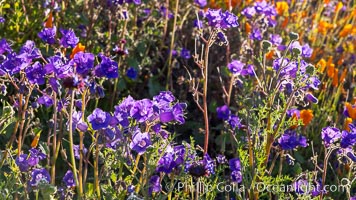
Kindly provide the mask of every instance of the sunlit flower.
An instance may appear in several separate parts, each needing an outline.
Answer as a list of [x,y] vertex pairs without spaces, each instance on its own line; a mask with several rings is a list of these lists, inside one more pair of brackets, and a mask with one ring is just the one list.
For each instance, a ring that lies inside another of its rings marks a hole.
[[306,110],[301,110],[300,113],[300,118],[302,119],[304,126],[306,126],[310,123],[313,118],[313,114],[312,110],[308,109]]

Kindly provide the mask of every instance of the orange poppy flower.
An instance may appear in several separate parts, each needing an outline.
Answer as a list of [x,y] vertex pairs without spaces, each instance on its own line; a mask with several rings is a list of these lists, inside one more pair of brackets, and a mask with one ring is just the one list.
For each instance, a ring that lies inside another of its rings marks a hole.
[[45,23],[45,28],[53,28],[53,21],[52,10],[49,14],[47,19]]
[[350,118],[352,118],[354,121],[356,118],[356,107],[352,106],[350,103],[346,102],[345,105],[347,112]]
[[332,62],[331,64],[327,66],[327,74],[329,78],[334,78],[335,70],[335,66]]
[[271,60],[273,58],[274,52],[272,49],[271,51],[270,51],[266,54],[266,58],[269,60]]
[[78,43],[72,51],[72,52],[70,56],[71,60],[73,58],[76,53],[80,52],[84,52],[85,48],[85,46],[80,43]]
[[313,113],[312,110],[308,109],[306,110],[301,110],[300,113],[300,118],[302,119],[304,126],[307,126],[312,120],[314,116],[313,117]]
[[336,86],[337,88],[339,80],[338,79],[338,69],[336,69],[335,68],[334,73],[332,84],[335,88]]
[[341,37],[345,37],[349,35],[352,31],[353,26],[351,25],[353,24],[347,24],[347,26],[346,24],[340,32],[339,35]]
[[280,15],[288,14],[288,11],[289,7],[287,2],[283,1],[279,2],[277,2],[276,5],[276,10],[279,16]]
[[346,67],[343,71],[342,75],[341,73],[340,80],[339,78],[340,83],[343,83],[345,80],[347,73],[348,69]]
[[251,31],[251,25],[250,24],[246,22],[245,25],[246,33],[248,33],[248,35]]

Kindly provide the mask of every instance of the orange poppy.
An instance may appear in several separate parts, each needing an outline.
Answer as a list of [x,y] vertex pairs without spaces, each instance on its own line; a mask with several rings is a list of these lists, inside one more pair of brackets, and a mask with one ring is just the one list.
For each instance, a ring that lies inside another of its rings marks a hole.
[[356,118],[356,107],[352,106],[350,103],[346,102],[345,105],[347,111],[350,118],[352,118],[354,121]]
[[85,46],[80,43],[78,43],[72,51],[72,52],[70,56],[71,60],[73,58],[76,53],[80,52],[84,52],[85,48]]
[[53,26],[53,21],[52,10],[49,14],[47,19],[45,23],[45,28],[52,28]]
[[276,5],[276,10],[278,14],[278,15],[282,15],[287,14],[288,16],[288,11],[289,7],[287,2],[283,1],[279,2],[277,2]]
[[301,110],[300,113],[300,118],[302,119],[304,126],[307,126],[312,120],[314,116],[313,117],[313,113],[312,110],[308,109],[306,110]]
[[334,74],[332,84],[335,88],[336,86],[337,88],[339,80],[338,79],[338,69],[334,69]]

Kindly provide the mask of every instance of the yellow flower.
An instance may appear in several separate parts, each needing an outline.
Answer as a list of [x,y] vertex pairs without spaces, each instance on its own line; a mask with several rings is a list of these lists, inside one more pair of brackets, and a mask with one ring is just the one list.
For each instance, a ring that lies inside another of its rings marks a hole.
[[319,68],[320,68],[320,72],[324,72],[325,68],[326,68],[326,64],[327,64],[325,60],[323,59],[324,58],[320,59],[316,66]]
[[302,119],[304,126],[306,126],[310,123],[314,116],[313,117],[313,113],[312,110],[308,109],[306,110],[301,110],[300,113],[300,118]]
[[353,120],[351,119],[353,118],[347,118],[345,119],[344,128],[345,130],[350,131],[349,123],[350,124],[351,124]]

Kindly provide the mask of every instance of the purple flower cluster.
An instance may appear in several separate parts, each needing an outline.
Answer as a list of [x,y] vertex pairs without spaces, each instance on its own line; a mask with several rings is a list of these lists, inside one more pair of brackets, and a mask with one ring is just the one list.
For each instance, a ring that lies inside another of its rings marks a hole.
[[242,181],[242,180],[241,163],[239,158],[234,158],[229,160],[229,164],[231,172],[231,177],[233,182],[241,183]]
[[245,75],[254,76],[254,68],[251,64],[246,66],[246,64],[238,60],[231,60],[233,61],[229,63],[227,67],[231,73],[233,73],[235,75],[240,75],[247,76]]
[[307,145],[307,140],[305,136],[299,135],[294,131],[290,130],[287,130],[278,140],[278,142],[280,146],[283,150],[291,150],[296,148],[300,146],[301,147],[306,147]]
[[334,127],[325,127],[324,129],[323,127],[321,134],[321,138],[323,139],[324,143],[325,146],[328,147],[332,144],[334,143],[340,139],[342,135],[339,129]]
[[24,172],[29,170],[31,166],[32,167],[36,167],[40,160],[42,160],[46,158],[46,155],[39,150],[34,148],[32,148],[29,150],[29,154],[22,154],[16,158],[15,162],[18,167],[19,167],[20,171]]
[[173,148],[169,145],[166,150],[166,152],[159,160],[156,169],[157,172],[163,172],[168,174],[172,172],[174,170],[172,169],[177,169],[183,162],[184,160],[185,148],[183,145],[179,145],[174,147]]
[[225,106],[217,107],[217,109],[216,110],[218,118],[228,122],[232,129],[235,129],[236,127],[241,128],[242,126],[241,121],[237,115],[231,114],[231,112],[227,105],[223,105]]
[[209,26],[216,28],[225,28],[223,29],[231,28],[239,26],[237,16],[232,13],[228,11],[222,12],[220,8],[219,10],[209,8],[206,12],[205,15],[208,21]]

